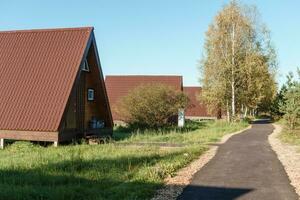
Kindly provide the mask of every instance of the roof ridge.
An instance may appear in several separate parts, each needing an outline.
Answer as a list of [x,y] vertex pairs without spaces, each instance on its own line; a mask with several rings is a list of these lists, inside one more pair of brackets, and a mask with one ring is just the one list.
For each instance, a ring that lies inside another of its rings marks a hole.
[[87,30],[91,31],[95,28],[91,26],[90,27],[86,26],[88,27],[78,27],[62,28],[55,28],[39,29],[30,29],[16,30],[0,31],[0,34],[5,33],[26,33],[43,32],[50,32],[55,31],[53,32],[68,31],[74,31]]
[[181,75],[106,75],[106,77],[131,77],[129,76],[134,77],[184,77]]

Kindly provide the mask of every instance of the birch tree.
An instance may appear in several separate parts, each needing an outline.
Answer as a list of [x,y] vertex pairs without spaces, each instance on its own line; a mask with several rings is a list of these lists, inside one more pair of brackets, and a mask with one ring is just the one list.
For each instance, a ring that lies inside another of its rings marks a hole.
[[[217,107],[227,111],[227,119],[234,119],[243,111],[247,113],[248,108],[255,109],[260,104],[268,99],[272,99],[276,91],[275,76],[276,68],[276,55],[269,36],[269,33],[266,28],[259,20],[258,13],[254,7],[243,6],[236,1],[232,1],[222,9],[217,15],[206,33],[206,40],[204,48],[205,52],[200,64],[201,76],[200,80],[203,87],[203,92],[201,97],[208,105],[211,111]],[[267,87],[275,89],[267,90]]]

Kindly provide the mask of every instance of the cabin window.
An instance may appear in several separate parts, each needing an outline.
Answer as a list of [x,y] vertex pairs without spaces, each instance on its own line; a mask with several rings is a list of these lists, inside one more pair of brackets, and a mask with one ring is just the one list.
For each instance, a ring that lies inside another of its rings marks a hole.
[[87,95],[88,101],[94,101],[94,89],[88,89]]
[[87,59],[86,58],[83,64],[82,69],[82,70],[88,72],[90,71]]

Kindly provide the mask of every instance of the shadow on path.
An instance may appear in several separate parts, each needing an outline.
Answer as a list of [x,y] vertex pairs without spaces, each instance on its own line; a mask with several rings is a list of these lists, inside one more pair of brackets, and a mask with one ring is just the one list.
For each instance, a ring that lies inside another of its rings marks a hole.
[[[232,200],[244,195],[252,191],[253,191],[253,189],[243,188],[229,188],[221,187],[203,186],[199,186],[189,185],[185,190],[186,195],[188,195],[190,199],[213,200]],[[184,195],[180,195],[177,199],[182,200],[186,199]]]
[[272,123],[272,120],[270,119],[265,118],[267,119],[258,119],[250,122],[250,124],[268,124]]

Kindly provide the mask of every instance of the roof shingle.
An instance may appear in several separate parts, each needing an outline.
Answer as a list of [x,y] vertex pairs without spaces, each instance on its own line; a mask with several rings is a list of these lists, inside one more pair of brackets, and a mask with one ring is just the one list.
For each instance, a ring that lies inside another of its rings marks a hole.
[[207,107],[197,99],[197,95],[198,97],[202,90],[202,88],[200,87],[183,87],[183,92],[189,97],[190,103],[189,101],[189,106],[185,111],[185,115],[188,117],[211,117],[207,110]]

